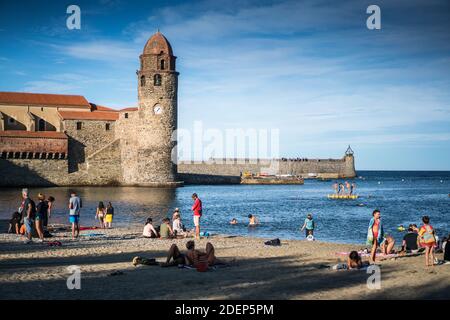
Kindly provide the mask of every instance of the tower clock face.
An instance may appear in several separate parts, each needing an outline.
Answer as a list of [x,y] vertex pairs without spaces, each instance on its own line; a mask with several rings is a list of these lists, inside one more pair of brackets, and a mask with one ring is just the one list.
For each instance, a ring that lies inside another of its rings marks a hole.
[[157,115],[161,114],[162,112],[162,107],[159,105],[155,105],[154,109],[154,113]]

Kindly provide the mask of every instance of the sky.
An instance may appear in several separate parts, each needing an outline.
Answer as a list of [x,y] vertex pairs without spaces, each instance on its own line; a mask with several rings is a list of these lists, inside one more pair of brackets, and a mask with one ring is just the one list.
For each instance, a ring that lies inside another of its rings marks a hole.
[[[355,152],[356,169],[361,170],[450,170],[450,3],[445,0],[366,1],[362,0],[342,1],[251,1],[163,1],[92,0],[88,1],[0,1],[0,91],[14,91],[84,95],[90,102],[119,109],[137,105],[137,84],[136,71],[139,67],[139,57],[148,38],[159,29],[169,40],[177,57],[177,68],[179,72],[178,123],[180,128],[192,131],[196,122],[201,121],[203,128],[223,131],[229,129],[279,130],[279,155],[283,157],[341,158],[349,144]],[[81,10],[81,30],[69,30],[66,26],[67,6],[77,4]],[[369,30],[366,26],[367,6],[377,4],[381,10],[381,30]]]

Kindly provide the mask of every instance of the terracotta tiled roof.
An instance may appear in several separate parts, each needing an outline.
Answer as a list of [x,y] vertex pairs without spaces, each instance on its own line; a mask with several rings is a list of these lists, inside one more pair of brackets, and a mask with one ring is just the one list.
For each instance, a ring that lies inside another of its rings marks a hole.
[[94,104],[92,103],[90,103],[91,107],[91,110],[94,111],[106,111],[117,112],[118,110],[108,107]]
[[6,131],[0,131],[0,137],[9,137],[30,138],[40,138],[61,139],[67,139],[67,135],[66,134],[62,132],[50,131],[39,131],[33,132],[35,131],[13,130],[10,130]]
[[119,112],[135,111],[139,110],[138,109],[137,107],[130,107],[126,108],[119,110]]
[[34,105],[45,106],[57,106],[64,107],[64,106],[88,108],[90,109],[90,104],[83,96],[75,95],[44,94],[33,93],[11,92],[0,92],[0,104]]
[[95,120],[114,121],[118,119],[119,117],[119,113],[115,111],[114,112],[106,111],[95,111],[91,112],[75,111],[59,111],[59,114],[63,120]]
[[158,32],[153,35],[147,42],[144,48],[143,54],[160,54],[162,50],[162,52],[171,56],[173,56],[173,54],[171,46],[167,39],[165,38],[163,34],[158,31]]

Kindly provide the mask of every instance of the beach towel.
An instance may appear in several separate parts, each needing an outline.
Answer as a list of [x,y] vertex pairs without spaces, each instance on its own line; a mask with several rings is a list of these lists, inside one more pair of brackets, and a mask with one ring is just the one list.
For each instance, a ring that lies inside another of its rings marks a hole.
[[79,229],[80,231],[91,230],[95,230],[101,228],[96,226],[91,226],[89,227],[80,227]]
[[101,233],[89,233],[85,234],[80,234],[80,236],[92,237],[96,237],[105,236],[105,234]]

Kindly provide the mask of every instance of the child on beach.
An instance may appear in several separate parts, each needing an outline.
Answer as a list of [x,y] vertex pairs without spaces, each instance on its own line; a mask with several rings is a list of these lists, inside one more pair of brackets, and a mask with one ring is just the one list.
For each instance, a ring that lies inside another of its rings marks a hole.
[[158,233],[155,229],[152,223],[152,218],[147,218],[143,231],[143,236],[146,238],[157,238],[159,237]]
[[301,229],[301,232],[306,229],[306,237],[311,236],[309,235],[313,236],[315,225],[312,215],[313,214],[308,214]]
[[434,266],[434,249],[436,242],[435,232],[433,228],[429,223],[431,219],[427,216],[423,216],[422,220],[424,224],[419,230],[419,241],[421,246],[425,248],[425,263],[426,267]]
[[186,229],[182,223],[180,214],[177,211],[175,214],[174,212],[173,218],[172,229],[175,236],[182,236],[186,237],[188,234],[186,231]]
[[16,234],[20,234],[19,229],[20,231],[20,223],[21,215],[17,211],[13,213],[11,218],[9,222],[9,226],[8,233],[10,233],[14,231]]
[[101,200],[97,206],[95,218],[97,220],[99,220],[100,228],[105,228],[104,218],[106,211],[104,204]]
[[106,228],[112,228],[112,224],[114,213],[114,208],[111,203],[112,202],[108,202],[107,208],[106,209],[106,213],[105,217],[104,222]]
[[368,245],[372,246],[371,255],[371,260],[374,265],[376,257],[376,252],[378,247],[381,243],[384,238],[384,231],[381,219],[380,211],[377,209],[372,212],[373,216],[370,221],[368,229],[367,242]]

